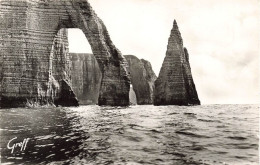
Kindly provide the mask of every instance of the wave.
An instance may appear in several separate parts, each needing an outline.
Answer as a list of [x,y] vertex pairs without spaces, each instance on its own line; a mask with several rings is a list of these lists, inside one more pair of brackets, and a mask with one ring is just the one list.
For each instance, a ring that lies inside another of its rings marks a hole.
[[201,138],[211,138],[211,137],[204,135],[200,135],[195,133],[189,132],[185,130],[178,130],[180,131],[175,131],[175,133],[188,136],[192,137]]
[[237,140],[246,140],[247,138],[246,137],[236,136],[229,136],[226,138]]

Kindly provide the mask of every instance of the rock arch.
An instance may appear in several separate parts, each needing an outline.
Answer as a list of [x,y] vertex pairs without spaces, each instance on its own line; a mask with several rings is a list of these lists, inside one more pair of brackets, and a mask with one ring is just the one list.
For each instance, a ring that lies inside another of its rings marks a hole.
[[[42,0],[38,1],[32,0],[0,0],[0,51],[1,57],[0,69],[1,73],[0,78],[1,84],[0,88],[1,96],[1,102],[2,106],[21,106],[26,102],[34,102],[42,104],[51,103],[60,98],[63,88],[67,90],[65,93],[69,96],[62,100],[66,102],[74,97],[69,85],[66,81],[66,67],[62,68],[63,75],[57,80],[52,74],[52,53],[54,43],[54,39],[60,29],[65,28],[78,28],[82,30],[91,45],[92,51],[99,65],[102,74],[102,78],[99,97],[99,105],[105,105],[122,106],[129,105],[129,94],[130,82],[129,75],[126,69],[127,63],[119,50],[114,45],[111,40],[107,30],[103,22],[96,14],[90,5],[87,0]],[[65,47],[59,48],[60,52],[67,48]]]

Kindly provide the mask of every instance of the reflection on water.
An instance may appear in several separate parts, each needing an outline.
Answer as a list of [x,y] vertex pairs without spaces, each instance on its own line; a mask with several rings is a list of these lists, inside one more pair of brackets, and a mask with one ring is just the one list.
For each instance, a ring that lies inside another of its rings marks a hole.
[[[1,161],[5,164],[17,163],[30,164],[215,164],[258,164],[258,125],[259,117],[257,105],[205,105],[203,106],[188,107],[170,106],[161,107],[149,106],[135,106],[127,108],[88,106],[83,106],[75,108],[8,109],[0,109]],[[25,138],[30,138],[24,151],[21,151],[19,147],[15,148],[13,154],[7,147],[8,142],[15,137],[18,137],[11,144],[22,142]]]

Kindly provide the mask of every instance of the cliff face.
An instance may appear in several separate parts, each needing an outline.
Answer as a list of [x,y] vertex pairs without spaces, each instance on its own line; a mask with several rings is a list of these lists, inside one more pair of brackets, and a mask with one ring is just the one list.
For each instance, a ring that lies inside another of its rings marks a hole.
[[72,67],[72,72],[71,76],[72,80],[72,87],[79,101],[79,104],[98,104],[99,91],[102,77],[101,72],[99,68],[99,66],[93,54],[84,54],[70,53],[71,55]]
[[[59,30],[63,28],[78,28],[82,30],[89,42],[99,65],[102,74],[102,78],[99,96],[99,105],[129,105],[129,98],[130,78],[126,69],[127,63],[119,51],[113,44],[106,28],[104,24],[94,11],[87,0],[69,0],[65,1],[61,0],[35,1],[31,0],[0,0],[0,69],[1,73],[0,78],[0,95],[2,107],[10,106],[12,107],[23,106],[27,103],[44,105],[50,103],[62,104],[65,102],[75,103],[75,98],[73,94],[69,80],[70,75],[69,70],[70,65],[67,60],[69,56],[62,54],[67,51],[66,45],[59,44],[57,39],[55,46],[55,38]],[[62,98],[62,93],[65,92],[68,96]],[[61,54],[56,56],[55,53]],[[68,91],[61,91],[64,89]]]
[[167,50],[165,58],[157,80],[155,82],[154,101],[154,105],[199,105],[200,103],[192,76],[189,61],[189,57],[187,49],[183,47],[183,41],[176,22],[174,19],[174,22],[170,37],[169,38]]
[[137,103],[138,104],[140,105],[145,104],[153,104],[153,96],[154,86],[154,82],[156,79],[157,78],[152,69],[151,65],[148,61],[141,59],[143,60],[141,60],[136,57],[132,55],[125,55],[125,57],[129,65],[129,69],[132,85],[136,95]]
[[[97,104],[98,102],[99,92],[102,76],[99,66],[93,54],[86,54],[70,53],[72,63],[71,74],[72,84],[72,88],[78,99],[80,104]],[[129,69],[132,81],[132,84],[130,88],[129,95],[130,104],[134,105],[137,104],[152,104],[153,97],[154,83],[156,77],[149,62],[145,60],[140,60],[134,56],[125,56],[129,64]],[[135,93],[138,92],[138,94]]]

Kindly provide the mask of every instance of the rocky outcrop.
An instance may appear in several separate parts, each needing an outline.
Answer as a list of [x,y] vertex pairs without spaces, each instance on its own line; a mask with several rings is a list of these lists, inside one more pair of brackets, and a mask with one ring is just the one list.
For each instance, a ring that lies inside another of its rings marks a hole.
[[129,65],[129,69],[131,80],[132,85],[136,95],[137,103],[137,104],[141,105],[146,104],[153,104],[153,100],[154,82],[157,78],[156,76],[152,69],[150,62],[147,61],[142,59],[143,60],[141,60],[136,57],[132,55],[125,55],[125,57]]
[[99,91],[102,77],[101,72],[99,68],[99,66],[93,54],[79,53],[70,53],[71,54],[72,68],[71,72],[72,72],[71,76],[72,80],[72,87],[79,101],[79,104],[84,105],[94,104],[98,104]]
[[189,61],[189,57],[187,49],[183,47],[183,41],[180,33],[178,27],[177,22],[174,20],[173,28],[172,28],[170,37],[169,37],[167,50],[165,58],[157,80],[155,82],[154,101],[154,105],[199,105],[200,103],[192,76]]
[[[20,0],[0,0],[0,69],[1,73],[0,78],[0,95],[2,107],[9,106],[14,107],[19,106],[23,106],[28,102],[35,102],[40,104],[55,103],[60,104],[56,100],[60,100],[63,92],[63,87],[70,91],[68,86],[72,87],[69,81],[70,75],[69,70],[71,65],[67,60],[69,57],[66,52],[68,52],[66,46],[59,45],[58,40],[55,46],[55,39],[59,30],[63,28],[77,28],[81,29],[87,38],[100,68],[102,75],[98,104],[103,105],[124,106],[129,104],[129,98],[130,78],[126,69],[127,63],[119,51],[113,44],[106,28],[104,24],[91,7],[87,0],[50,0],[46,1]],[[62,98],[69,102],[75,103],[75,99],[71,93],[67,91],[68,97]],[[54,52],[61,54],[56,56]]]

